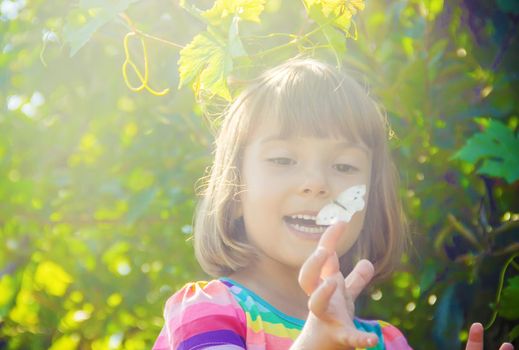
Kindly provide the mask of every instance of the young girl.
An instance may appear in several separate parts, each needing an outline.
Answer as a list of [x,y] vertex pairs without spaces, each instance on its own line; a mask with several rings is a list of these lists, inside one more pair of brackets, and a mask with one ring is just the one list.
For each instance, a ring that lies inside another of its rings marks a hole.
[[[217,278],[209,282],[189,283],[168,300],[165,310],[165,325],[153,349],[249,349],[253,350],[318,349],[410,349],[405,338],[397,328],[383,321],[369,321],[354,317],[354,301],[369,282],[387,276],[400,257],[406,238],[406,223],[397,194],[397,173],[391,161],[387,141],[389,132],[386,119],[366,92],[349,76],[323,63],[310,59],[294,59],[266,72],[238,97],[225,113],[216,143],[215,159],[196,213],[194,238],[196,256],[204,270]],[[365,185],[364,208],[354,214],[348,223],[340,221],[329,226],[315,224],[319,211],[353,186]]]

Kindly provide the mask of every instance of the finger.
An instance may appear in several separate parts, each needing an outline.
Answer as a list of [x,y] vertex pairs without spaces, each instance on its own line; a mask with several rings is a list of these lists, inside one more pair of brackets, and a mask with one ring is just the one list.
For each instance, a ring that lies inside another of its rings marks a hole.
[[366,348],[375,346],[378,342],[378,338],[376,334],[360,331],[356,329],[351,329],[343,336],[343,340],[342,342],[345,346],[357,348]]
[[329,255],[323,266],[321,270],[321,278],[324,278],[329,277],[335,274],[340,271],[340,265],[339,260],[337,255],[334,251],[331,255]]
[[500,350],[514,350],[514,346],[510,343],[503,343],[499,349]]
[[372,264],[369,260],[363,259],[358,262],[354,268],[350,273],[345,279],[345,286],[349,293],[353,301],[355,300],[362,291],[368,284],[374,276],[374,268]]
[[479,323],[473,323],[470,328],[469,332],[468,341],[465,350],[482,350],[483,348],[483,326]]
[[345,230],[346,226],[346,222],[338,222],[326,228],[327,229],[323,234],[320,240],[319,239],[318,247],[324,248],[329,254],[330,256],[323,268],[321,275],[322,278],[324,278],[332,275],[340,270],[340,266],[338,258],[336,252],[337,243],[340,237]]
[[319,241],[318,246],[325,248],[330,254],[336,251],[337,243],[341,235],[346,229],[346,223],[341,221],[340,221],[332,225],[327,228],[321,237]]
[[319,286],[310,296],[308,303],[308,308],[313,314],[319,318],[326,319],[326,315],[330,299],[334,292],[338,284],[331,278],[326,278]]
[[299,284],[305,293],[309,296],[316,289],[320,282],[321,271],[327,260],[328,254],[326,250],[322,247],[318,247],[306,260],[303,264],[300,270],[298,280]]

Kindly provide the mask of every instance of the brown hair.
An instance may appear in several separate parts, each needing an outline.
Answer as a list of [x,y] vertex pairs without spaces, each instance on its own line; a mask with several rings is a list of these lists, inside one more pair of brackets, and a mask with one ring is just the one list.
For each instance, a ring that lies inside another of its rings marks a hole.
[[402,206],[396,191],[398,187],[398,173],[392,161],[387,141],[390,130],[386,117],[377,104],[357,82],[344,72],[316,60],[299,58],[290,60],[265,72],[240,94],[224,113],[215,144],[214,162],[204,183],[202,197],[196,208],[194,234],[195,254],[203,269],[209,274],[215,276],[227,275],[248,265],[256,256],[255,248],[247,242],[242,221],[237,217],[239,202],[236,197],[240,190],[240,172],[243,153],[252,130],[265,118],[276,118],[281,124],[281,135],[310,134],[319,137],[343,136],[350,140],[363,143],[372,150],[372,172],[367,211],[363,231],[354,245],[340,260],[343,273],[349,271],[355,261],[365,257],[375,264],[376,278],[386,277],[398,262],[405,245],[408,229]]

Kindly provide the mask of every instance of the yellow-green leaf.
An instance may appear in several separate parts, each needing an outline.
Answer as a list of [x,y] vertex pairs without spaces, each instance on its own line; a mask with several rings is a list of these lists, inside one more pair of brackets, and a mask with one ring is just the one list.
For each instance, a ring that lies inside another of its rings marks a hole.
[[207,31],[195,36],[191,43],[181,50],[178,63],[180,77],[179,88],[191,82],[195,82],[194,88],[197,93],[199,89],[209,91],[214,94],[219,95],[230,101],[231,97],[227,84],[226,79],[233,67],[233,62],[225,42],[215,34]]
[[73,334],[71,335],[64,335],[56,340],[57,341],[53,342],[49,350],[69,350],[76,349],[79,343],[80,338],[77,334]]
[[240,19],[260,23],[259,15],[264,11],[265,0],[217,0],[214,4],[212,8],[202,13],[202,16],[208,20],[213,25],[219,25],[230,17],[237,15]]
[[4,275],[0,280],[0,308],[9,303],[12,299],[15,293],[15,284],[13,279],[12,276],[8,275]]
[[444,3],[444,0],[424,0],[424,5],[427,11],[426,13],[427,17],[428,20],[432,21],[442,12]]
[[320,5],[322,8],[322,12],[325,17],[330,17],[331,13],[334,17],[345,19],[349,19],[353,16],[358,12],[364,10],[365,6],[364,0],[306,0],[305,3],[309,9],[312,5]]
[[61,266],[53,262],[49,261],[42,261],[38,266],[35,273],[35,281],[37,285],[51,295],[58,296],[62,296],[65,292],[69,285],[73,280],[72,276],[67,273]]

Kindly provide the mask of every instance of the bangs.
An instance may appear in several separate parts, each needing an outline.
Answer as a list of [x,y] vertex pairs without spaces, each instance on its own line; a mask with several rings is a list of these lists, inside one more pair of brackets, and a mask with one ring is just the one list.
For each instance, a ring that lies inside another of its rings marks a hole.
[[274,119],[280,127],[280,136],[288,138],[298,136],[323,138],[330,137],[338,139],[344,138],[352,142],[364,144],[372,149],[376,147],[375,142],[380,134],[380,120],[374,121],[372,116],[377,116],[378,112],[373,102],[366,93],[353,79],[333,71],[328,66],[312,64],[293,67],[288,71],[283,71],[283,65],[277,74],[272,74],[269,79],[259,83],[255,90],[254,102],[247,107],[255,124]]

